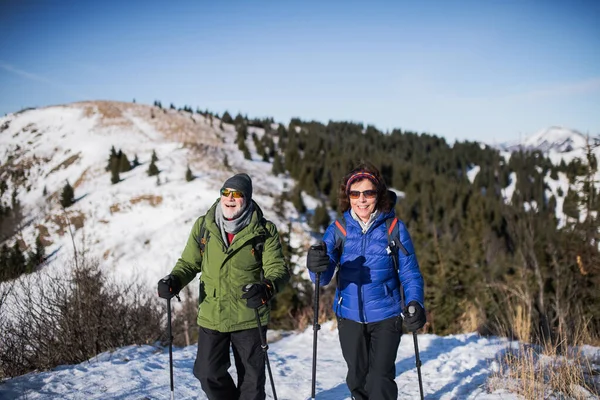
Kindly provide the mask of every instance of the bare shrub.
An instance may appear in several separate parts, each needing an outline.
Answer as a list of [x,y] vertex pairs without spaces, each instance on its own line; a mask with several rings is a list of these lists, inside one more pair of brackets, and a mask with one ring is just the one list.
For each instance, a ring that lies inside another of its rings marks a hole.
[[62,276],[43,272],[16,280],[8,299],[0,304],[2,318],[0,322],[0,375],[15,376],[36,370],[46,370],[59,365],[79,363],[108,350],[132,344],[152,343],[160,339],[163,332],[163,312],[159,306],[157,298],[139,285],[129,285],[117,284],[108,280],[96,262],[91,262],[84,258],[69,276]]
[[[508,348],[498,361],[500,366],[498,372],[492,375],[487,383],[488,389],[492,391],[499,388],[507,389],[520,395],[529,400],[547,398],[587,399],[591,397],[600,395],[600,388],[595,381],[595,372],[591,362],[577,347],[589,340],[590,334],[587,329],[588,324],[580,323],[576,333],[574,343],[554,345],[549,342],[545,345],[541,346],[519,343],[518,348]],[[517,320],[523,316],[515,315]]]

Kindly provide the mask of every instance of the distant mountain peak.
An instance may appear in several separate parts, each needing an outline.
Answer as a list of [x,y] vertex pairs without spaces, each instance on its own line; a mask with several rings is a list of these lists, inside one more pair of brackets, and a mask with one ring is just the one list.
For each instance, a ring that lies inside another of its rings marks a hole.
[[[498,146],[503,150],[512,152],[522,150],[538,150],[546,153],[551,151],[557,153],[567,153],[585,148],[587,140],[587,136],[576,130],[558,126],[552,126],[540,130],[531,135],[527,136],[523,140],[503,143]],[[591,144],[600,144],[600,137],[589,135]]]

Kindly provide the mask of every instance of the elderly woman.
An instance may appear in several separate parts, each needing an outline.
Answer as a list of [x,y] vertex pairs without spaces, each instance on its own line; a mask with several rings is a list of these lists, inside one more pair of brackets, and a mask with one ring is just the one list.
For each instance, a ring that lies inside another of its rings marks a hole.
[[[397,196],[388,190],[379,170],[369,163],[361,163],[343,178],[339,194],[339,203],[343,216],[328,227],[323,238],[324,246],[313,246],[308,252],[307,265],[314,283],[317,272],[321,274],[320,281],[325,286],[331,281],[337,268],[337,287],[333,309],[337,317],[341,349],[348,368],[346,381],[353,399],[387,400],[397,399],[398,389],[395,380],[395,360],[402,333],[402,315],[407,329],[413,332],[423,327],[426,321],[424,307],[424,285],[410,236],[404,224],[396,218],[393,207]],[[409,305],[412,313],[407,312]]]

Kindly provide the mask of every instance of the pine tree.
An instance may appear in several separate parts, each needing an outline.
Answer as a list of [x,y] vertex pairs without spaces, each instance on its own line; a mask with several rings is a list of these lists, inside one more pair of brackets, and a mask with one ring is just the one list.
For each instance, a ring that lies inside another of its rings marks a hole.
[[119,159],[119,172],[126,172],[130,170],[131,170],[131,165],[125,153],[123,152],[121,152]]
[[149,166],[148,170],[147,171],[148,176],[157,176],[160,172],[154,161],[152,161]]
[[189,166],[190,165],[188,165],[185,177],[187,182],[189,182],[195,179],[195,178]]
[[37,267],[44,261],[45,255],[45,249],[42,243],[39,233],[36,238],[34,251],[28,253],[27,265],[26,269],[26,273],[30,273],[34,272]]
[[315,232],[320,232],[328,227],[331,221],[327,209],[323,204],[319,204],[316,208],[311,222],[312,222],[311,226]]
[[303,200],[301,192],[303,192],[298,188],[294,188],[293,192],[292,190],[291,200],[296,209],[300,214],[304,214],[306,211],[306,207]]
[[12,271],[9,270],[10,249],[5,242],[0,249],[0,282],[6,281],[12,278]]
[[23,274],[26,270],[26,260],[24,255],[20,248],[18,241],[16,241],[10,253],[9,264],[9,268],[12,272],[12,276],[15,278]]
[[113,165],[113,161],[114,159],[118,159],[118,155],[113,145],[111,148],[109,157],[106,168],[106,171],[110,171]]
[[229,111],[225,111],[221,119],[223,123],[225,123],[229,124],[233,123],[233,120],[231,116],[228,112]]
[[140,164],[137,154],[135,154],[134,159],[132,164],[132,168],[135,168],[140,165]]
[[276,176],[281,173],[285,172],[282,164],[281,159],[278,153],[275,153],[273,161],[272,170],[272,174]]
[[[116,184],[120,182],[120,176],[119,169],[115,167],[111,169],[111,182],[112,184]],[[116,166],[116,163],[115,164]]]
[[153,150],[151,158],[151,162],[154,163],[158,161],[158,158],[155,151]]
[[73,204],[74,202],[74,191],[72,187],[69,183],[68,180],[63,188],[62,193],[61,191],[60,203],[62,207],[67,208]]

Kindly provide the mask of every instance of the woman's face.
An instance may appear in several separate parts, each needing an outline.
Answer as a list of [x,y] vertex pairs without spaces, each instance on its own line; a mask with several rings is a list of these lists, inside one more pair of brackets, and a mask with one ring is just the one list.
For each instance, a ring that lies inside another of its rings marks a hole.
[[350,188],[349,192],[349,197],[351,208],[354,212],[363,222],[367,222],[369,220],[370,216],[375,210],[377,200],[376,191],[376,187],[369,179],[365,179],[353,183]]

